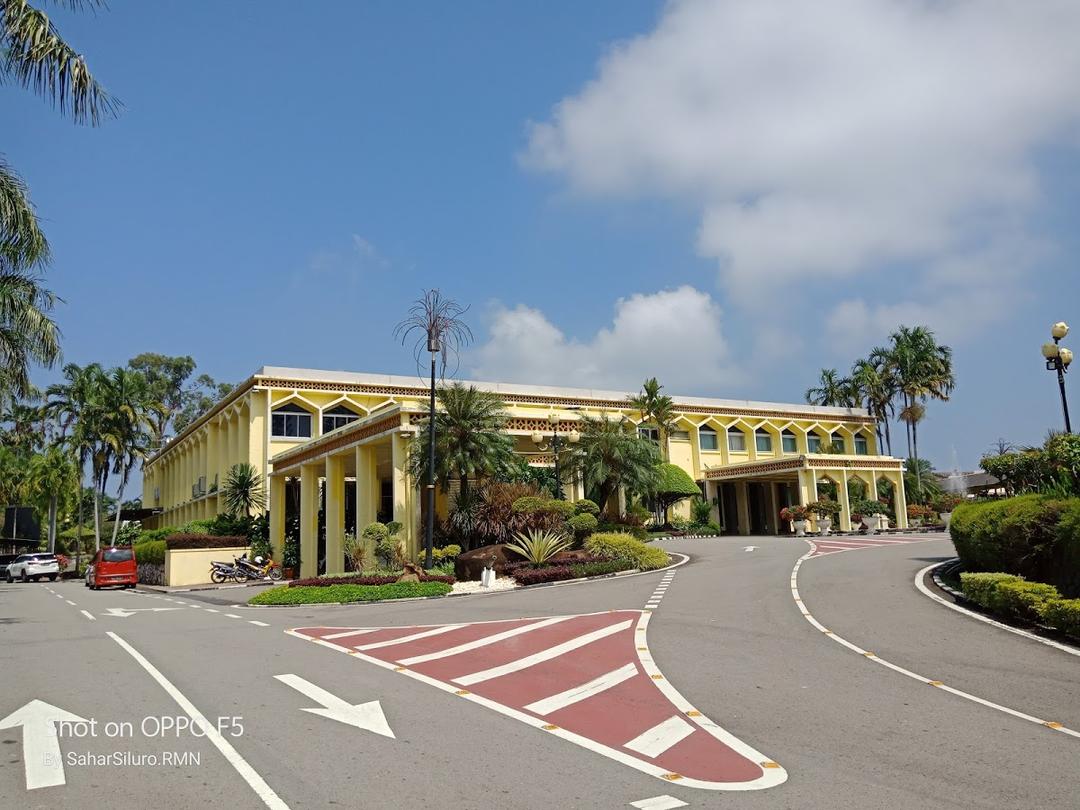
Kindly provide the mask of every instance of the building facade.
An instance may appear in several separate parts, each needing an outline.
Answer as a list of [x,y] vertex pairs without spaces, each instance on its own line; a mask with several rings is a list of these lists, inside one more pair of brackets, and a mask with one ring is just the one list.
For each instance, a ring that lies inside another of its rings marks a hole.
[[[143,471],[143,505],[161,511],[143,525],[178,526],[190,520],[210,518],[224,510],[217,491],[232,465],[248,462],[265,475],[272,543],[278,559],[284,536],[287,510],[299,515],[303,576],[315,575],[318,558],[326,558],[331,573],[341,565],[344,534],[378,519],[401,522],[407,550],[416,555],[420,539],[420,491],[408,474],[407,445],[424,420],[427,386],[419,378],[264,366],[146,462]],[[873,419],[863,410],[674,396],[679,426],[669,438],[668,457],[691,475],[713,507],[714,518],[730,534],[777,534],[785,530],[778,516],[784,506],[816,500],[825,488],[841,503],[840,529],[850,529],[849,484],[868,493],[889,490],[899,526],[907,527],[902,461],[879,453]],[[551,435],[553,417],[561,434],[575,430],[583,416],[641,419],[627,403],[628,393],[512,384],[477,382],[468,384],[500,394],[510,417],[507,430],[531,465],[549,465],[555,462],[548,446],[535,444],[534,434]],[[581,497],[580,486],[567,485],[568,497]],[[325,537],[319,538],[319,512],[324,510]],[[640,431],[655,438],[655,430],[642,424]],[[445,511],[445,498],[440,494],[439,512]]]

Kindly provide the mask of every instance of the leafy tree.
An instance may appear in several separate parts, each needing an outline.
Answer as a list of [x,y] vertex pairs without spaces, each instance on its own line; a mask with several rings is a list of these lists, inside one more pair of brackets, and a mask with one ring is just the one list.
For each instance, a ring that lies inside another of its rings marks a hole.
[[[444,491],[448,490],[451,478],[458,478],[460,498],[467,499],[471,479],[496,476],[503,477],[516,466],[513,450],[515,440],[504,433],[507,417],[503,400],[497,394],[459,383],[437,388],[438,407],[435,417],[435,477]],[[409,470],[416,481],[427,480],[429,464],[428,453],[431,419],[413,439],[409,449]]]
[[906,461],[904,476],[904,482],[907,501],[910,503],[929,504],[943,492],[941,484],[934,472],[933,466],[927,459],[919,459],[911,458]]
[[241,463],[235,465],[229,470],[221,487],[221,492],[226,510],[230,516],[251,517],[253,513],[262,511],[266,504],[266,500],[262,476],[250,463]]
[[181,405],[179,410],[172,417],[173,427],[177,435],[231,392],[235,386],[230,383],[220,383],[208,374],[201,374],[191,383],[182,390],[180,399]]
[[666,520],[667,510],[676,503],[687,498],[701,496],[701,491],[690,475],[677,465],[669,463],[660,463],[657,468],[654,498],[657,506],[658,516]]
[[667,461],[669,456],[669,440],[671,433],[677,428],[677,418],[674,403],[671,397],[660,393],[663,387],[654,376],[644,381],[641,392],[628,398],[628,404],[639,413],[644,424],[657,427],[662,460]]
[[634,425],[624,418],[617,419],[583,417],[581,439],[569,454],[567,467],[581,475],[587,492],[596,494],[592,498],[604,512],[610,499],[621,487],[630,495],[648,495],[655,491],[659,453],[652,442],[638,436]]
[[162,407],[151,416],[152,440],[153,446],[159,448],[163,445],[169,423],[184,405],[184,384],[196,368],[196,362],[189,356],[180,356],[174,357],[148,352],[137,355],[128,362],[128,367],[141,373],[146,380],[150,393]]
[[55,553],[59,510],[66,501],[73,500],[71,494],[78,480],[78,474],[70,455],[60,445],[53,445],[41,453],[35,454],[30,460],[27,479],[27,489],[31,500],[39,505],[39,513],[45,512],[47,530],[47,551]]

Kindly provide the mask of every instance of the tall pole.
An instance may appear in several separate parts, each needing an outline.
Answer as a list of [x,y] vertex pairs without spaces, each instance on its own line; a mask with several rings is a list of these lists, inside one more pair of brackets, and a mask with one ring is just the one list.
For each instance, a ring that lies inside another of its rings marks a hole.
[[435,386],[437,341],[429,338],[429,350],[431,354],[429,404],[428,469],[425,493],[426,497],[425,536],[424,542],[425,548],[425,555],[424,568],[429,570],[433,564],[433,531],[435,500]]
[[554,463],[555,487],[555,499],[564,499],[564,494],[562,489],[559,471],[559,453],[558,420],[552,424],[554,430],[553,437]]
[[1066,433],[1071,433],[1071,425],[1069,412],[1067,402],[1065,386],[1064,369],[1062,361],[1058,358],[1055,363],[1056,367],[1060,393],[1064,417]]

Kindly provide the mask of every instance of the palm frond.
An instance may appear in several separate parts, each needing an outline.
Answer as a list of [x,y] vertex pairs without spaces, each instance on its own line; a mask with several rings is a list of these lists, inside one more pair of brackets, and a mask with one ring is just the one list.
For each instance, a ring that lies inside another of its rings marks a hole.
[[[84,58],[67,43],[45,13],[22,0],[0,0],[0,41],[4,54],[0,62],[0,77],[7,77],[47,99],[78,123],[99,124],[103,118],[115,116],[122,107],[93,77]],[[66,0],[62,5],[75,10],[93,6],[102,7],[102,3],[89,0]]]
[[26,186],[19,175],[0,157],[0,260],[17,269],[43,264],[49,259],[49,248],[46,238],[41,230]]

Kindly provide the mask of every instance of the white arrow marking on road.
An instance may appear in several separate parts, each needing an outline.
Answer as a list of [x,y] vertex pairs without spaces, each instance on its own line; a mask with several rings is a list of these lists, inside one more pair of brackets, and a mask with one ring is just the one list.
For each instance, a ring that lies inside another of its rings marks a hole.
[[746,552],[750,552],[759,547],[751,545],[744,548],[745,553]]
[[85,719],[36,698],[0,721],[0,730],[23,726],[23,757],[27,790],[63,785],[67,782],[55,723],[63,721],[87,723]]
[[106,611],[108,615],[118,617],[128,617],[138,612],[157,612],[177,610],[181,610],[183,608],[153,608],[135,609],[113,608],[108,608]]
[[396,738],[390,728],[378,700],[352,705],[323,689],[293,674],[273,676],[278,680],[295,689],[321,705],[324,708],[302,708],[303,711],[319,715],[370,731],[385,737]]

